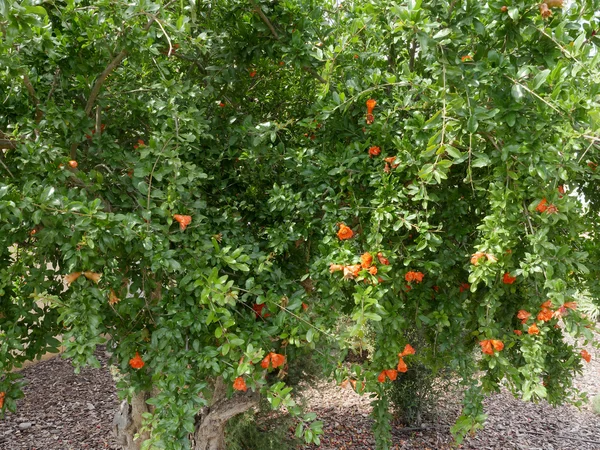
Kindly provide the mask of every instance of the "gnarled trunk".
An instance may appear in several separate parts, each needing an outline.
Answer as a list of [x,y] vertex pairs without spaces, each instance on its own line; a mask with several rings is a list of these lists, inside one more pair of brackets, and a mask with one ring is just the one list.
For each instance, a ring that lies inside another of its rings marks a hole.
[[[225,428],[227,421],[236,415],[240,414],[259,404],[259,393],[248,392],[241,394],[235,394],[230,400],[226,396],[226,388],[220,376],[215,383],[212,400],[210,406],[204,407],[196,419],[196,432],[190,436],[192,450],[225,450]],[[141,392],[134,397],[131,404],[123,402],[113,421],[113,428],[118,444],[122,446],[124,450],[140,450],[142,443],[150,436],[143,434],[134,442],[134,437],[142,427],[142,413],[147,412],[152,412],[153,408],[145,403],[150,396],[148,392]]]
[[131,405],[127,401],[123,401],[113,420],[113,431],[118,444],[125,450],[140,450],[143,441],[149,437],[147,433],[141,434],[137,440],[134,440],[135,435],[141,430],[143,418],[142,414],[146,412],[152,412],[153,408],[145,402],[150,398],[150,393],[143,391],[136,394],[132,399]]

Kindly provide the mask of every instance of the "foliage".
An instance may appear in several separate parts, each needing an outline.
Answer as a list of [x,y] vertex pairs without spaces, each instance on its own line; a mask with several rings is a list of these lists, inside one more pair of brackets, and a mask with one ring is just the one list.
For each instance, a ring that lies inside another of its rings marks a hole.
[[[378,376],[382,370],[395,371],[398,355],[409,341],[407,330],[419,329],[421,338],[404,362],[434,368],[440,363],[460,376],[466,393],[463,412],[454,430],[461,435],[478,428],[485,418],[480,402],[503,383],[524,399],[558,403],[575,398],[571,379],[582,367],[578,349],[562,340],[565,333],[591,341],[591,321],[566,305],[582,290],[597,304],[600,292],[598,230],[600,141],[598,0],[540,10],[537,4],[521,0],[478,2],[377,2],[218,0],[211,2],[101,1],[0,2],[0,95],[3,104],[0,119],[0,367],[6,408],[13,411],[21,390],[9,369],[58,347],[58,333],[75,365],[97,364],[92,351],[107,339],[123,377],[117,386],[124,397],[141,390],[154,392],[150,445],[171,449],[188,448],[197,413],[209,402],[214,379],[225,379],[233,396],[233,381],[241,376],[250,390],[260,391],[271,405],[301,415],[284,380],[289,367],[309,350],[338,381],[353,379],[357,390],[376,394],[376,437],[381,449],[389,443],[388,406]],[[337,358],[350,343],[367,342],[367,329],[374,333],[374,351],[369,360],[346,369]],[[322,425],[310,416],[300,416],[298,435],[316,442]],[[268,353],[286,356],[284,366],[262,369],[261,362]],[[145,365],[138,370],[128,364],[137,351]],[[339,330],[339,315],[350,317],[349,327]],[[516,316],[520,309],[532,314],[523,324]],[[365,251],[374,258],[362,267]],[[66,276],[84,272],[69,284]]]

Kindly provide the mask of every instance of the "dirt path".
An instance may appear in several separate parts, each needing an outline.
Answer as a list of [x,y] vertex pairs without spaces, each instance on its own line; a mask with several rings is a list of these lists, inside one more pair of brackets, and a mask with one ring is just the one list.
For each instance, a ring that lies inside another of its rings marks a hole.
[[[25,398],[20,400],[17,415],[8,414],[6,420],[0,420],[0,450],[117,450],[110,433],[113,415],[118,405],[114,384],[108,370],[104,353],[99,351],[98,356],[104,366],[100,369],[85,369],[77,376],[69,362],[57,357],[22,370],[28,384],[25,389]],[[554,408],[545,403],[535,404],[518,401],[505,391],[486,400],[486,412],[489,416],[485,429],[462,445],[463,450],[600,450],[600,416],[593,414],[588,405],[580,410],[570,406]],[[329,383],[323,383],[303,390],[308,408],[316,413],[325,423],[321,450],[359,450],[374,449],[374,442],[370,429],[371,425],[369,399]],[[421,429],[404,429],[399,426],[394,427],[394,449],[446,450],[451,448],[449,429],[459,412],[458,400],[449,400],[437,416],[425,416],[425,427]],[[591,396],[600,394],[600,355],[588,348],[593,357],[592,364],[586,364],[584,374],[576,379],[576,384]],[[304,449],[315,449],[313,445]]]

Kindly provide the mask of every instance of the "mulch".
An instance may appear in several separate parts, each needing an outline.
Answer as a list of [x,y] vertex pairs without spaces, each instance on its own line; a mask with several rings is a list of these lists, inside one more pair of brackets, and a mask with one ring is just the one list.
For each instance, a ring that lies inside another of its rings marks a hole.
[[[69,361],[57,358],[41,362],[22,371],[27,382],[24,399],[19,400],[17,414],[8,413],[4,420],[0,420],[0,450],[118,450],[111,435],[112,420],[119,403],[104,351],[100,350],[97,355],[102,364],[100,369],[85,368],[77,376]],[[467,450],[600,450],[600,416],[593,413],[588,404],[581,409],[570,406],[552,407],[544,402],[536,404],[519,401],[505,390],[486,399],[485,410],[488,416],[485,428],[476,435],[467,439],[459,448]],[[316,413],[319,419],[324,421],[324,432],[320,448],[313,445],[304,446],[303,450],[374,450],[375,446],[371,431],[370,400],[365,396],[359,396],[352,390],[324,382],[302,389],[307,409]],[[424,415],[422,427],[407,428],[398,423],[393,426],[393,449],[447,450],[454,448],[449,430],[461,411],[458,397],[449,396],[437,410]],[[576,384],[592,397],[600,394],[600,355],[587,348],[593,355],[592,363],[586,365],[584,374],[576,379]]]

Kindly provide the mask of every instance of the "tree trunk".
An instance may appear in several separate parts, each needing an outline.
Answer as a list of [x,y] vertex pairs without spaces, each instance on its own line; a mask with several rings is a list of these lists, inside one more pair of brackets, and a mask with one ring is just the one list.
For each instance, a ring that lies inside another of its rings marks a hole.
[[[226,389],[223,380],[220,376],[215,382],[211,404],[202,409],[196,420],[196,432],[190,436],[192,450],[225,450],[225,428],[227,421],[236,415],[240,414],[258,405],[259,399],[258,393],[248,392],[242,394],[237,392],[230,400],[226,396]],[[152,396],[147,392],[141,392],[134,397],[131,404],[124,401],[117,412],[113,421],[113,430],[119,445],[125,450],[140,450],[143,442],[150,437],[147,433],[141,434],[139,438],[134,441],[134,436],[140,431],[142,424],[142,413],[147,412],[153,412],[154,408],[146,404],[146,400]]]
[[222,379],[220,376],[216,381],[211,406],[203,409],[199,415],[196,424],[196,431],[192,438],[193,443],[192,446],[193,450],[226,450],[225,443],[225,428],[227,421],[236,415],[240,414],[258,405],[259,399],[258,393],[248,392],[241,394],[236,394],[230,399],[226,399],[226,389]]
[[125,450],[140,450],[143,441],[149,437],[147,433],[141,434],[137,440],[134,440],[135,435],[141,430],[143,418],[142,414],[146,412],[153,412],[151,406],[146,404],[146,400],[151,397],[148,392],[143,391],[133,396],[131,405],[125,401],[121,403],[120,407],[113,420],[113,431],[118,444]]

